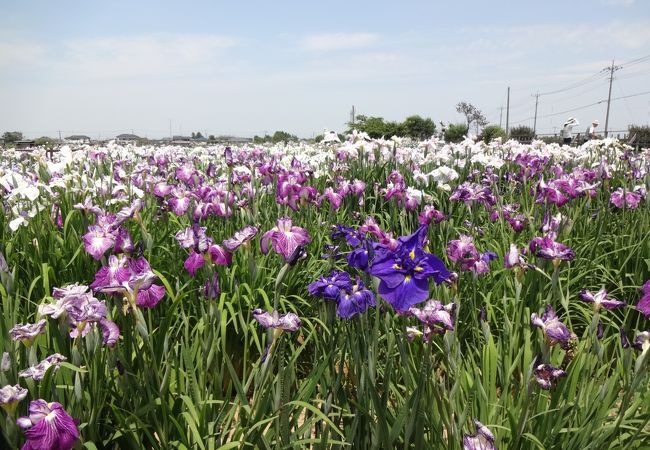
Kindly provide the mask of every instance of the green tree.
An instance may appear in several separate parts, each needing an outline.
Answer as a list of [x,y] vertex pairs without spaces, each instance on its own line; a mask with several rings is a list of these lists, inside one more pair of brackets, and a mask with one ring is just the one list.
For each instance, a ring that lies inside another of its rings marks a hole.
[[523,143],[532,141],[535,135],[534,129],[528,126],[522,125],[521,126],[517,126],[510,129],[510,137],[518,141]]
[[271,138],[272,143],[297,141],[298,139],[296,136],[284,131],[276,131]]
[[468,127],[464,124],[460,123],[461,124],[450,124],[445,131],[444,138],[447,142],[459,142],[463,140],[464,136],[466,136],[468,131]]
[[473,122],[476,126],[476,131],[478,135],[479,127],[485,126],[488,122],[486,118],[482,112],[478,108],[471,104],[466,102],[459,102],[456,107],[457,112],[464,115],[466,119],[466,126],[468,131]]
[[429,138],[434,135],[436,127],[435,124],[431,118],[423,118],[418,115],[414,115],[406,118],[402,124],[404,135],[414,139],[423,140]]
[[14,131],[12,132],[5,132],[2,136],[3,140],[4,139],[5,143],[13,143],[17,141],[23,140],[23,136],[22,132]]
[[35,144],[38,146],[42,146],[51,147],[54,143],[54,139],[44,136],[39,138],[35,139]]
[[505,139],[507,138],[507,134],[504,129],[497,125],[493,124],[487,126],[483,129],[482,138],[484,142],[488,143],[495,139],[501,137],[499,138]]

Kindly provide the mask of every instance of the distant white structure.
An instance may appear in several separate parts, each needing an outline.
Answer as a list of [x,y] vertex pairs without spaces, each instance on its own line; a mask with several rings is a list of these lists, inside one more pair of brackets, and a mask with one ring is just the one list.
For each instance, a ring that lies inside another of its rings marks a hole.
[[91,142],[91,138],[87,136],[83,135],[73,135],[65,138],[65,143],[72,144],[90,144]]
[[326,143],[331,142],[335,142],[340,143],[340,140],[337,133],[334,131],[329,131],[326,129],[324,129],[323,136],[323,140],[322,142]]

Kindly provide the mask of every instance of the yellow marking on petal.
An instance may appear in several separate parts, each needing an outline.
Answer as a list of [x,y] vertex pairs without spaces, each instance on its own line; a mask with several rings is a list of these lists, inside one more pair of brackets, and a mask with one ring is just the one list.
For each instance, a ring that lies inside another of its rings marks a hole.
[[415,252],[413,248],[409,254],[410,257],[413,261],[415,258]]
[[422,267],[418,266],[416,266],[414,270],[419,272],[425,270]]
[[392,269],[401,270],[402,267],[398,264],[394,264],[392,267],[394,268]]
[[404,281],[406,282],[410,281],[411,277],[411,275],[406,275]]

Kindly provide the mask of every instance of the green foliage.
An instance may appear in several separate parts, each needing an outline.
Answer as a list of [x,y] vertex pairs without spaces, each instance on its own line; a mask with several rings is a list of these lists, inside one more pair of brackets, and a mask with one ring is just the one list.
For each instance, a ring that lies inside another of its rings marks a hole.
[[507,139],[507,134],[504,129],[497,125],[487,125],[483,130],[482,134],[482,138],[484,142],[488,143],[497,138],[500,138],[504,140]]
[[2,136],[3,140],[4,139],[5,143],[13,143],[17,141],[19,141],[23,139],[23,132],[14,131],[12,132],[5,132]]
[[40,146],[51,147],[55,144],[55,140],[53,138],[45,137],[46,136],[38,138],[35,141],[35,145]]
[[456,143],[462,141],[468,132],[468,127],[464,124],[450,124],[445,131],[444,136],[445,141],[452,142]]
[[413,115],[408,117],[402,122],[388,121],[387,123],[383,118],[363,115],[358,115],[354,124],[349,123],[350,130],[355,129],[361,132],[365,132],[372,138],[389,138],[393,136],[404,137],[408,137],[420,140],[430,138],[435,132],[435,124],[431,118],[423,118],[418,115]]
[[535,135],[534,130],[530,127],[524,125],[520,125],[510,129],[510,137],[523,143],[530,142],[534,139]]
[[435,134],[436,125],[431,118],[424,119],[418,115],[414,115],[406,118],[402,124],[406,136],[419,140],[424,140],[429,138]]
[[636,136],[635,137],[634,145],[640,145],[643,147],[650,147],[650,126],[644,125],[628,125],[628,138],[632,138],[632,136]]
[[[89,172],[97,179],[111,179],[116,158],[109,155],[105,159],[76,161],[62,171],[72,186],[54,186],[54,196],[42,195],[36,202],[45,207],[24,227],[9,232],[9,214],[0,215],[0,249],[6,257],[9,269],[0,271],[0,351],[12,354],[12,366],[0,375],[3,385],[20,383],[30,391],[28,397],[60,402],[79,423],[84,449],[313,449],[386,448],[462,450],[463,434],[474,433],[474,417],[491,429],[499,449],[646,450],[650,441],[650,353],[622,347],[618,329],[647,330],[649,321],[633,308],[595,313],[592,305],[578,300],[579,291],[606,288],[611,296],[633,304],[639,299],[639,288],[650,276],[650,218],[646,208],[616,210],[609,205],[609,189],[599,184],[592,196],[580,196],[561,207],[536,203],[530,194],[539,180],[526,177],[522,183],[504,180],[521,168],[510,160],[493,171],[499,204],[518,204],[531,223],[517,234],[501,218],[492,223],[485,208],[449,200],[449,192],[431,190],[436,206],[449,217],[429,230],[427,247],[460,274],[454,285],[431,286],[431,297],[456,305],[456,329],[426,342],[406,339],[405,330],[418,322],[395,312],[378,297],[378,306],[349,321],[336,318],[334,302],[309,297],[306,285],[335,268],[352,272],[345,259],[326,260],[319,258],[335,223],[358,225],[369,216],[394,237],[409,234],[418,227],[418,211],[408,211],[368,189],[363,204],[349,195],[337,211],[324,204],[294,211],[276,201],[277,184],[262,190],[256,176],[251,181],[259,194],[251,198],[250,209],[238,208],[229,219],[212,215],[200,222],[214,242],[222,242],[246,225],[259,224],[259,236],[233,253],[229,267],[206,265],[192,278],[182,267],[187,254],[173,236],[193,223],[191,215],[179,217],[160,207],[159,200],[147,194],[142,211],[124,223],[136,242],[148,242],[142,248],[167,295],[155,309],[126,313],[121,296],[98,293],[122,332],[116,348],[102,347],[100,330],[91,327],[86,337],[71,339],[66,319],[48,319],[47,332],[37,337],[30,348],[9,339],[9,330],[17,324],[37,322],[39,304],[52,302],[52,288],[74,283],[90,284],[105,261],[95,261],[83,251],[83,236],[94,219],[74,206],[90,194],[81,184]],[[522,248],[537,235],[543,215],[561,211],[568,223],[559,229],[557,239],[575,249],[576,259],[556,266],[528,253],[526,271],[503,269],[503,258],[511,242]],[[307,258],[283,271],[284,262],[277,254],[262,255],[258,237],[276,225],[276,218],[285,216],[311,233]],[[462,272],[444,256],[449,241],[463,234],[472,236],[479,251],[493,250],[500,256],[485,275]],[[417,185],[411,165],[369,159],[368,153],[349,161],[344,176],[383,186],[392,169],[399,170],[408,186]],[[551,304],[578,338],[571,349],[550,346],[540,330],[531,326],[530,315]],[[300,332],[275,335],[261,330],[250,313],[257,308],[272,310],[275,304],[281,312],[295,311],[304,323]],[[588,167],[604,158],[611,172],[610,186],[631,188],[638,182],[627,177],[629,163],[607,148],[585,163]],[[17,377],[18,371],[56,351],[68,357],[68,362],[39,381]],[[532,371],[540,357],[568,372],[551,390],[543,390],[535,383]],[[2,410],[0,447],[19,448],[22,439],[14,418],[27,414],[27,398],[11,418]],[[202,297],[203,282],[215,272],[220,276],[222,295],[211,302]],[[98,190],[91,199],[116,213],[111,191]],[[461,175],[452,190],[481,165],[453,166]],[[319,192],[334,185],[329,176],[309,180]],[[58,227],[50,216],[54,202],[61,210],[64,226]],[[127,174],[137,166],[134,161],[119,159]],[[418,168],[426,174],[439,166],[428,161]],[[204,172],[211,161],[197,160],[197,169]],[[494,152],[503,157],[512,150],[495,146]],[[603,324],[603,339],[597,339],[597,321]],[[461,145],[453,149],[460,156],[470,149]],[[567,162],[565,169],[568,174],[576,165]],[[359,272],[370,287],[373,280]],[[25,167],[39,166],[34,158]],[[482,307],[487,320],[478,319]],[[452,126],[466,131],[465,124]]]
[[262,137],[256,135],[252,138],[254,143],[262,143],[269,142],[273,143],[288,142],[294,142],[299,140],[296,136],[284,131],[276,131],[272,136],[266,135]]

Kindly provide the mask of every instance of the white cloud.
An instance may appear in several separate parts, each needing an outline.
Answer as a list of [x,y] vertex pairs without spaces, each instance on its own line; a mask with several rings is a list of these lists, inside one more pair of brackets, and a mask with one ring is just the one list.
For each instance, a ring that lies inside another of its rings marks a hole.
[[364,48],[369,46],[376,42],[379,38],[377,34],[358,32],[351,33],[332,33],[316,34],[307,36],[302,39],[301,44],[303,49],[314,51],[331,51],[355,49]]
[[607,5],[616,6],[626,6],[624,7],[630,6],[635,3],[635,0],[603,0],[603,3]]
[[236,45],[238,41],[229,37],[214,35],[153,34],[147,35],[69,41],[65,43],[59,69],[102,77],[119,78],[123,77],[171,74],[186,69],[195,70],[214,65],[225,50]]
[[8,41],[0,42],[0,68],[20,65],[31,64],[40,60],[45,56],[46,52],[45,48],[41,45],[34,43],[18,40],[20,41]]

